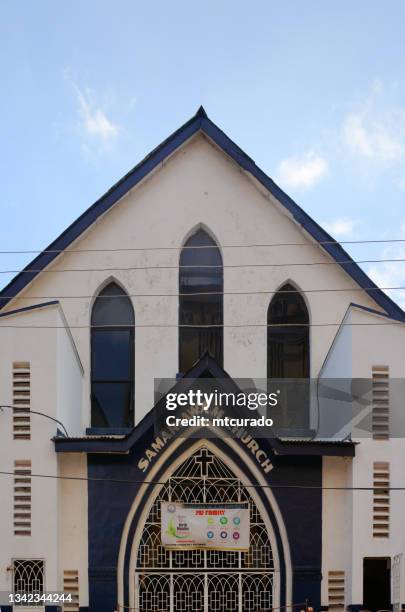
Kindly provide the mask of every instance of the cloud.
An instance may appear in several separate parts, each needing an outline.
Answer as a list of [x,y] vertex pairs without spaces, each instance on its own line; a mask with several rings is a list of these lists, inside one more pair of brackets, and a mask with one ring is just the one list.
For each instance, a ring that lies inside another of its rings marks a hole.
[[343,133],[346,144],[355,152],[365,157],[384,160],[398,160],[404,155],[404,145],[400,138],[394,132],[394,128],[390,126],[391,120],[386,119],[385,122],[372,117],[369,112],[363,112],[356,114],[350,114],[345,118],[343,126]]
[[321,223],[327,232],[334,236],[342,238],[349,237],[353,235],[354,230],[358,223],[358,221],[356,220],[345,218],[339,218],[332,221]]
[[293,156],[282,161],[279,165],[276,174],[276,180],[286,187],[299,188],[308,188],[312,187],[328,174],[328,163],[324,158],[318,155],[313,150],[308,150],[303,156],[299,157]]
[[390,102],[390,88],[384,87],[381,81],[376,80],[372,83],[369,93],[357,104],[357,109],[350,112],[343,119],[341,131],[343,141],[347,148],[360,157],[377,162],[394,162],[403,161],[405,154],[405,107]]
[[83,93],[77,85],[74,85],[75,90],[79,107],[79,112],[81,119],[81,126],[85,134],[98,139],[105,144],[111,143],[117,136],[119,131],[118,126],[111,121],[101,107],[96,105],[91,91],[87,88]]

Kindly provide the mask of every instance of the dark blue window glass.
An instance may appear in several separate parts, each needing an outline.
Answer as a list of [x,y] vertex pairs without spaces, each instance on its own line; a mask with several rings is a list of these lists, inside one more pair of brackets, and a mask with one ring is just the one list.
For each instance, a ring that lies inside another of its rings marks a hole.
[[[301,295],[289,282],[283,286],[273,297],[268,310],[267,377],[275,379],[289,379],[284,389],[278,406],[280,423],[286,427],[286,435],[301,435],[309,430],[310,389],[309,385],[310,367],[309,332],[309,317],[305,303]],[[303,380],[294,382],[296,378]]]
[[267,366],[268,378],[309,378],[309,317],[305,303],[301,295],[291,284],[287,283],[276,293],[271,302],[268,311],[268,361]]
[[179,291],[180,295],[179,306],[179,324],[188,326],[179,328],[179,369],[181,373],[187,372],[206,351],[222,366],[223,358],[223,269],[221,252],[215,242],[204,230],[199,229],[186,241],[180,257]]
[[131,302],[123,290],[116,283],[111,283],[99,293],[94,304],[91,322],[92,327],[91,336],[91,402],[92,414],[91,419],[93,427],[131,427],[134,423],[134,314]]

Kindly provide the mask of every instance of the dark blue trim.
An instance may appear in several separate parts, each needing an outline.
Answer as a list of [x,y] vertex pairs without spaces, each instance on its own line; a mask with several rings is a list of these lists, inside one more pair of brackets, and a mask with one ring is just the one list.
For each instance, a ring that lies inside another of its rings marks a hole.
[[399,322],[404,322],[403,318],[394,317],[388,314],[363,305],[357,303],[351,302],[349,306],[350,307],[354,307],[365,311],[374,314],[382,316],[387,318],[396,320]]
[[14,607],[6,605],[1,605],[0,608],[1,612],[12,612]]
[[[366,290],[370,297],[392,316],[405,320],[405,312],[383,292],[377,286],[353,260],[340,244],[336,241],[281,189],[278,185],[259,168],[252,159],[245,154],[231,139],[210,120],[207,118],[202,120],[201,128],[208,136],[243,168],[254,176],[293,216],[296,221],[318,242],[329,242],[333,243],[321,245],[335,261],[339,262],[341,266],[362,288],[372,288],[372,290]],[[343,261],[349,263],[341,263]]]
[[[31,269],[41,270],[50,264],[54,259],[86,230],[103,214],[107,211],[132,188],[187,140],[201,128],[201,117],[197,114],[182,126],[149,154],[127,174],[114,185],[89,208],[40,254],[31,261],[0,293],[0,308],[2,308],[30,282],[36,277],[39,272],[27,272]],[[3,298],[4,295],[9,297]]]
[[104,436],[109,435],[126,435],[132,432],[133,428],[127,427],[121,427],[111,428],[107,427],[105,428],[99,427],[90,427],[86,429],[86,435],[100,435]]
[[297,222],[318,242],[331,242],[321,246],[353,279],[361,287],[366,290],[370,297],[392,317],[404,321],[405,314],[400,307],[378,288],[342,247],[279,187],[221,130],[208,118],[201,106],[195,115],[157,147],[78,218],[62,234],[31,262],[0,293],[0,308],[2,308],[30,282],[36,277],[39,272],[29,272],[30,269],[42,270],[56,258],[61,250],[67,249],[84,231],[158,165],[199,130],[205,133],[218,146],[246,171],[253,175],[292,215]]
[[[273,528],[276,539],[278,555],[280,562],[280,602],[281,606],[285,605],[286,599],[286,564],[283,545],[277,521],[265,495],[262,489],[257,488],[255,492],[260,497]],[[153,487],[149,487],[142,499],[134,514],[128,534],[126,545],[124,565],[125,595],[125,602],[128,606],[129,598],[129,586],[128,581],[131,550],[135,532],[145,505],[149,503],[150,497],[153,493]],[[246,448],[240,442],[240,453],[237,453],[221,440],[215,440],[214,445],[224,452],[240,466],[244,454],[250,456]],[[186,440],[170,454],[168,461],[171,463],[188,450],[196,440]],[[253,484],[259,485],[259,483],[254,475],[245,463],[243,463],[243,472],[245,477]],[[155,476],[156,480],[160,481],[167,469],[167,462],[160,469]],[[272,462],[276,461],[269,448],[268,453]]]
[[[24,307],[3,313],[0,313],[0,317],[5,317],[10,315],[17,314],[24,312],[29,311],[46,307],[59,304],[59,300],[54,300],[52,301],[46,302],[32,305]],[[1,295],[2,291],[1,293],[0,291],[0,297]],[[0,300],[0,305],[1,303],[1,298]]]
[[[106,584],[104,568],[99,565],[101,561],[106,562],[106,557],[116,561],[119,545],[122,535],[120,526],[131,506],[138,487],[128,489],[120,494],[119,499],[123,512],[126,505],[126,511],[123,516],[113,515],[117,510],[118,504],[111,505],[110,501],[116,490],[108,481],[108,476],[119,471],[120,474],[127,473],[128,469],[132,472],[137,461],[136,450],[149,443],[153,438],[153,432],[148,432],[149,442],[143,439],[143,444],[134,449],[135,453],[127,457],[116,457],[115,461],[106,461],[100,456],[89,457],[88,462],[89,475],[106,477],[105,490],[100,487],[89,485],[89,584],[90,604],[99,606],[104,597],[108,596],[111,604],[115,603],[114,598],[116,586],[115,581],[109,588]],[[142,498],[132,519],[126,543],[124,567],[125,593],[124,605],[128,605],[128,584],[130,553],[135,531],[138,525],[141,514],[153,491],[152,486]],[[258,489],[257,493],[265,507],[275,531],[277,546],[280,558],[282,602],[285,602],[285,563],[283,547],[275,518],[263,491]],[[235,462],[240,464],[242,455],[248,453],[241,444],[241,453],[236,452],[228,447],[223,441],[216,441],[215,445],[231,456]],[[180,446],[174,450],[167,461],[172,462],[193,444],[195,440],[184,440]],[[250,469],[244,466],[244,474],[254,483],[258,484]],[[159,481],[167,468],[166,462],[159,470],[155,476]],[[269,448],[270,459],[274,461]]]
[[[290,545],[293,576],[293,601],[304,601],[307,597],[315,610],[319,610],[320,602],[322,538],[322,491],[311,487],[322,483],[322,462],[320,457],[306,457],[299,459],[274,455],[269,441],[263,441],[263,448],[276,468],[264,476],[267,482],[274,487],[273,492],[282,516]],[[110,479],[131,477],[144,450],[153,440],[153,430],[150,430],[135,448],[126,456],[89,455],[88,460],[88,473],[90,478],[98,478],[97,484],[89,481],[88,490],[89,552],[89,587],[90,609],[105,612],[115,608],[117,594],[115,572],[124,524],[140,485],[130,485],[120,490],[118,496],[116,486]],[[136,528],[146,504],[150,501],[149,494],[154,491],[151,486],[137,505],[129,527],[124,556],[124,600],[118,603],[128,605],[128,585],[130,552]],[[278,526],[264,491],[260,488],[256,490],[273,526],[280,559],[281,606],[285,601],[285,566],[284,551]],[[239,440],[237,449],[230,448],[223,440],[216,440],[215,445],[241,466],[244,476],[254,484],[258,482],[243,458],[251,454]],[[162,481],[164,472],[171,463],[188,450],[194,440],[184,440],[176,449],[167,447],[167,459],[154,476]],[[309,488],[305,490],[278,489],[276,485],[282,483],[286,484],[295,482],[297,478]],[[142,475],[146,481],[148,475]]]

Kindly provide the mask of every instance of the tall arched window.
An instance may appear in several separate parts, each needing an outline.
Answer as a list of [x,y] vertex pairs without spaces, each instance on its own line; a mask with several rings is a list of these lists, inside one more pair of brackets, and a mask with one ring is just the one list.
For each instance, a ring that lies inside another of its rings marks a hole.
[[267,344],[268,350],[267,373],[268,378],[309,378],[309,372],[309,315],[304,301],[301,295],[291,284],[287,283],[275,294],[269,306],[268,313],[268,326]]
[[[179,368],[181,373],[187,372],[206,350],[222,367],[223,361],[223,299],[223,270],[221,253],[215,241],[202,229],[198,229],[186,242],[180,256],[179,291],[180,295],[179,306],[179,325],[197,326],[195,327],[179,327]],[[202,325],[213,325],[221,327],[197,327]]]
[[91,324],[91,419],[92,427],[130,427],[134,425],[134,311],[130,300],[127,295],[116,283],[112,282],[103,289],[96,298],[92,311]]

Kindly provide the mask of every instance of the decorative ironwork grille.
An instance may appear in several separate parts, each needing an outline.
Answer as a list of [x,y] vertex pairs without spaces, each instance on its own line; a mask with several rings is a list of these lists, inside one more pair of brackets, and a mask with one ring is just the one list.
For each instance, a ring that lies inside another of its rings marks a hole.
[[[147,517],[137,554],[136,584],[137,608],[141,612],[263,612],[271,610],[273,603],[274,567],[272,551],[266,527],[249,492],[224,463],[206,448],[202,448],[185,461],[162,488]],[[189,503],[213,503],[250,502],[250,548],[248,552],[209,550],[167,550],[161,545],[160,526],[160,509],[162,501],[173,501]]]
[[[14,594],[25,595],[38,594],[42,594],[44,590],[44,561],[37,559],[21,560],[14,560],[13,565],[13,590]],[[22,603],[18,605],[32,605],[32,603]]]

